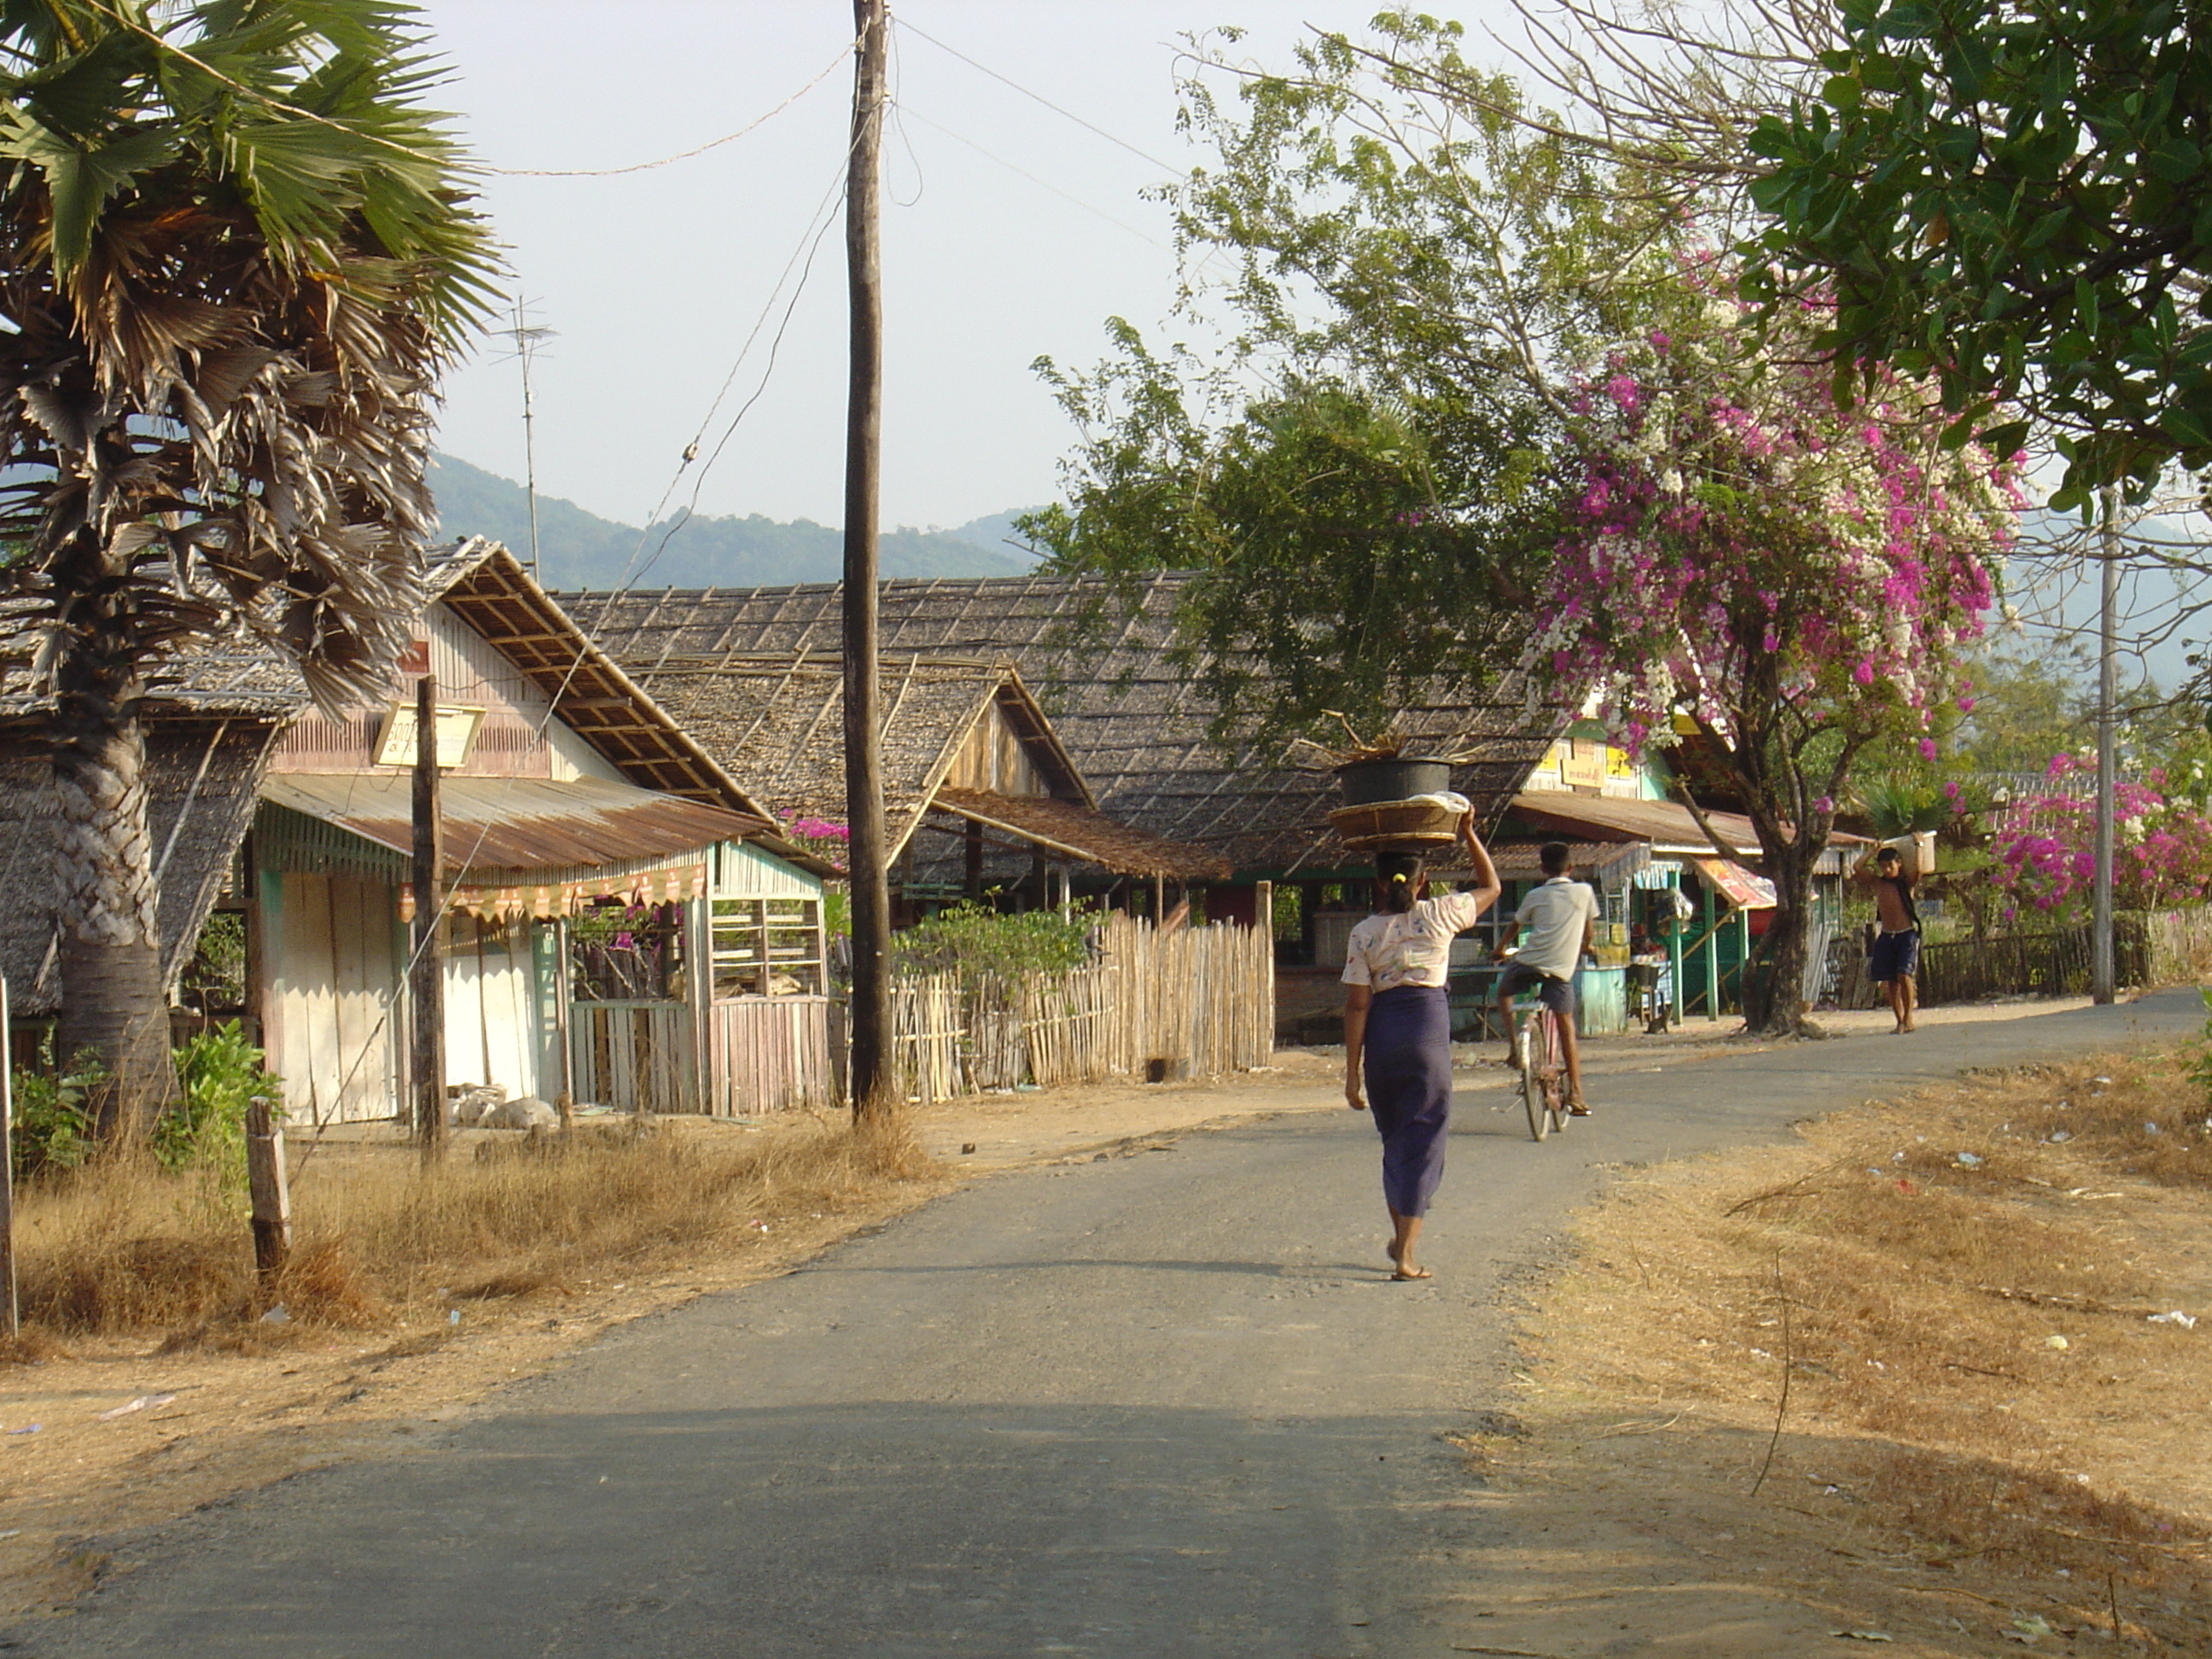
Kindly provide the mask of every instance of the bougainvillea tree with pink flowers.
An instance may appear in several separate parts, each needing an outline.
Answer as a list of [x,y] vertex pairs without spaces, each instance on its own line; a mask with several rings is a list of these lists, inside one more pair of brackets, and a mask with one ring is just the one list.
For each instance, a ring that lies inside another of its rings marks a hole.
[[1956,670],[1961,649],[1979,637],[2016,501],[2006,467],[1972,446],[1947,447],[1933,398],[1902,382],[1847,410],[1832,400],[1830,374],[1812,361],[1789,362],[1786,335],[1753,347],[1734,307],[1717,301],[1692,310],[1689,325],[1621,349],[1577,388],[1574,408],[1583,459],[1555,556],[1535,595],[1540,663],[1553,689],[1600,686],[1632,746],[1671,740],[1681,720],[1722,763],[1756,830],[1778,903],[1744,994],[1747,1023],[1766,1031],[1798,1026],[1812,881],[1860,750],[1879,738],[1927,742],[1941,708],[1966,702]]
[[[2014,803],[1991,819],[1992,881],[2003,898],[2003,918],[2072,924],[2088,919],[2094,877],[2096,811],[2094,763],[2060,754],[2050,763],[2044,792]],[[2115,787],[2115,902],[2122,909],[2152,909],[2203,902],[2212,896],[2212,819],[2192,804],[2168,797],[2165,774],[2154,769],[2142,781],[2122,781]]]

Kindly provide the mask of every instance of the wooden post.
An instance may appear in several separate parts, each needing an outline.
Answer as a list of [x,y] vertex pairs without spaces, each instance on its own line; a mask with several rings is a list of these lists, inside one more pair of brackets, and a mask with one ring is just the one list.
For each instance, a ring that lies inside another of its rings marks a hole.
[[12,1340],[21,1334],[13,1226],[12,1139],[12,1034],[9,991],[5,978],[0,976],[0,1302],[4,1302],[5,1334]]
[[246,1117],[246,1147],[257,1275],[264,1291],[270,1290],[285,1263],[289,1251],[289,1182],[281,1122],[266,1098],[257,1097],[250,1100]]
[[[2104,517],[2100,563],[2099,690],[2096,719],[2097,753],[2096,802],[2094,825],[2091,994],[2094,1004],[2108,1005],[2115,1000],[2117,978],[2113,931],[2116,790],[2116,619],[2118,594],[2118,491],[2107,488],[2101,495]],[[1922,877],[1916,855],[1913,877]]]
[[1680,892],[1680,874],[1678,870],[1668,876],[1670,974],[1669,978],[1669,999],[1667,1006],[1669,1025],[1679,1028],[1686,1021],[1686,994],[1684,979],[1683,933],[1685,920],[1674,907]]
[[852,934],[850,1096],[856,1115],[870,1115],[888,1104],[890,1045],[888,848],[883,805],[878,618],[878,531],[880,464],[882,316],[878,218],[881,129],[885,94],[886,9],[884,0],[853,0],[858,46],[847,191],[850,350],[842,582],[843,725]]
[[1166,912],[1165,901],[1165,883],[1164,875],[1156,874],[1152,879],[1152,920],[1156,927],[1164,923]]
[[444,854],[439,800],[435,674],[427,671],[417,684],[416,750],[412,795],[414,933],[410,981],[412,1018],[411,1069],[415,1101],[415,1131],[427,1160],[435,1156],[444,1143],[446,1081],[442,944]]
[[963,843],[963,895],[971,903],[981,899],[982,889],[983,851],[982,825],[971,818],[965,823]]

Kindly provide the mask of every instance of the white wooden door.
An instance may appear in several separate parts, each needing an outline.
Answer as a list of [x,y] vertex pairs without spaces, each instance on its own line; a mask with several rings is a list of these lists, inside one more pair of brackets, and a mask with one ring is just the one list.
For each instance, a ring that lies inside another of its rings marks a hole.
[[295,1121],[312,1123],[387,1117],[398,1108],[400,1077],[400,1018],[392,997],[398,984],[394,890],[386,884],[343,877],[288,872],[282,877],[276,927],[264,932],[274,956],[267,979],[271,1020],[269,1064],[282,1080],[286,1108]]

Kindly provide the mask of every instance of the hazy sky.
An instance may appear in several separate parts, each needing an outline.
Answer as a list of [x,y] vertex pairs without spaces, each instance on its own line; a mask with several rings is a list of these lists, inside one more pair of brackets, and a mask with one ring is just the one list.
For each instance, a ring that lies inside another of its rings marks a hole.
[[[842,166],[851,87],[848,0],[429,0],[428,15],[458,78],[444,93],[484,161],[506,169],[604,168],[654,160],[737,130],[836,64],[809,94],[751,134],[698,159],[612,179],[494,178],[485,197],[535,323],[553,331],[534,364],[539,489],[632,523],[653,510]],[[1149,329],[1166,317],[1176,274],[1165,210],[1141,192],[1170,174],[895,26],[892,88],[902,107],[888,135],[884,236],[886,314],[884,523],[945,526],[1052,498],[1071,430],[1029,366],[1040,353],[1085,367],[1103,354],[1103,320],[1119,313]],[[1248,27],[1241,52],[1273,66],[1305,24],[1358,30],[1382,0],[907,0],[897,16],[1155,157],[1184,166],[1194,155],[1175,131],[1175,58],[1182,33],[1222,22]],[[823,236],[766,388],[699,490],[700,510],[841,520],[846,325],[842,222]],[[449,380],[441,441],[449,453],[511,477],[523,475],[520,377],[511,343],[492,338]],[[780,301],[702,444],[702,456],[760,380]]]

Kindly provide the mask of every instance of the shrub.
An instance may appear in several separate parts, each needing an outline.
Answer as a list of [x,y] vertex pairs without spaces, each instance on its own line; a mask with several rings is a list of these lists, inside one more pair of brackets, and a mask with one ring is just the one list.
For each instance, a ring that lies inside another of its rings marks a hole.
[[964,901],[898,934],[893,941],[894,965],[908,971],[1006,978],[1067,972],[1090,962],[1089,935],[1097,922],[1094,915],[1081,910],[1065,921],[1056,909],[1005,915],[980,903]]
[[52,1034],[48,1032],[39,1067],[12,1072],[11,1151],[14,1176],[21,1180],[46,1171],[75,1168],[85,1162],[94,1149],[91,1099],[107,1075],[94,1050],[80,1049],[66,1069],[55,1069],[52,1063]]
[[278,1101],[279,1081],[265,1072],[265,1054],[246,1040],[238,1022],[234,1020],[198,1033],[173,1054],[181,1094],[156,1122],[152,1144],[155,1158],[166,1169],[177,1170],[197,1164],[216,1171],[226,1184],[244,1183],[244,1121],[248,1104],[256,1095]]

